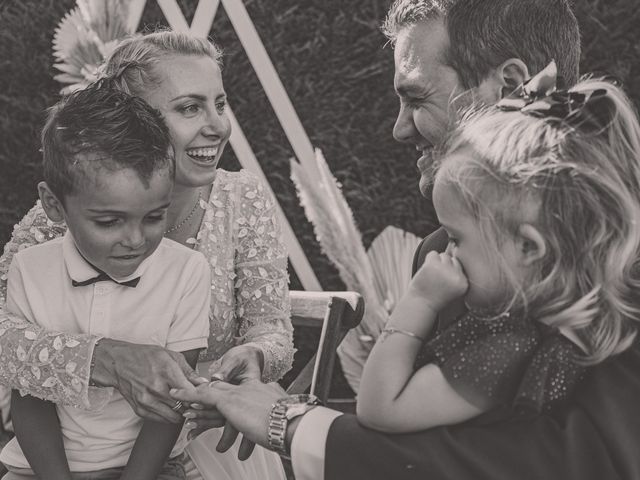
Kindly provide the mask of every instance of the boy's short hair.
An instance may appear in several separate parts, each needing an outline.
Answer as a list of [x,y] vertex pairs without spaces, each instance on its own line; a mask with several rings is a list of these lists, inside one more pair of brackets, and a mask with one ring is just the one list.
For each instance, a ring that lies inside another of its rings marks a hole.
[[47,120],[42,132],[43,166],[45,182],[60,201],[64,202],[65,197],[77,191],[86,179],[87,166],[114,171],[125,169],[133,169],[145,184],[156,171],[167,168],[174,172],[169,132],[160,113],[140,98],[118,90],[107,81],[100,81],[65,97],[49,110]]

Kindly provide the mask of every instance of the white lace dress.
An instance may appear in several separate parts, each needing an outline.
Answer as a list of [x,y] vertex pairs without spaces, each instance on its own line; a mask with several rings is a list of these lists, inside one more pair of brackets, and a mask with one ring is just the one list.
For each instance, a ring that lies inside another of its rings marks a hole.
[[[264,353],[263,382],[276,381],[291,367],[294,353],[288,291],[287,256],[282,240],[274,202],[257,178],[245,171],[233,172],[219,170],[208,202],[201,201],[206,213],[196,238],[187,241],[208,258],[212,275],[212,292],[209,346],[201,355],[201,362],[214,361],[236,344],[252,344]],[[0,311],[0,383],[44,399],[81,408],[90,408],[100,402],[104,390],[88,386],[90,361],[97,336],[44,331],[39,327]],[[24,248],[62,235],[67,227],[50,222],[38,202],[14,229],[11,241],[5,245],[4,253],[0,259],[0,304],[4,306],[6,294],[6,274],[14,253]],[[270,452],[259,450],[229,478],[284,478],[279,458]],[[210,436],[216,431],[198,437],[198,451],[210,450],[211,457],[202,462],[193,454],[193,459],[205,479],[225,478],[216,465],[209,465],[212,458],[220,457]],[[251,462],[257,462],[259,477],[246,476]],[[231,451],[223,455],[225,465],[237,456]],[[274,470],[271,474],[262,470],[266,467]],[[241,463],[235,459],[230,465]]]

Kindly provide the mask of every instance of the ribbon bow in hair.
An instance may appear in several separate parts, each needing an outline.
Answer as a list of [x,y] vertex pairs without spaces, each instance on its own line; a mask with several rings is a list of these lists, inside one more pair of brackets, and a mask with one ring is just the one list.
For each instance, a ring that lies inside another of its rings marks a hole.
[[498,102],[497,107],[504,111],[517,111],[540,118],[545,117],[557,118],[578,126],[586,124],[596,127],[602,128],[603,124],[599,118],[604,112],[596,104],[607,94],[606,90],[601,88],[582,92],[568,90],[563,88],[559,89],[557,84],[562,82],[562,77],[558,76],[556,62],[552,60],[544,69],[517,88],[509,95]]

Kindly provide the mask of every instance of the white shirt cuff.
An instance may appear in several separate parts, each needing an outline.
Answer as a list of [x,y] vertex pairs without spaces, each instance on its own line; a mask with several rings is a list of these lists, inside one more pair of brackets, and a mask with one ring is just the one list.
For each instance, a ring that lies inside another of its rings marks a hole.
[[291,451],[292,466],[296,480],[324,480],[325,447],[329,429],[334,419],[341,415],[341,412],[322,407],[315,407],[303,416],[298,425],[292,440]]

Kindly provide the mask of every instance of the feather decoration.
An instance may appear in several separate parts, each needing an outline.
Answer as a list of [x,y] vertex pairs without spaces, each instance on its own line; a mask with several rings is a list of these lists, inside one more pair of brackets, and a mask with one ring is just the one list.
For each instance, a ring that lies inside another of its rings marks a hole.
[[396,304],[404,294],[411,278],[411,269],[413,256],[421,238],[393,226],[388,226],[375,238],[367,252],[368,257],[373,273],[372,278],[378,301],[383,306],[386,315],[384,319],[368,317],[366,308],[365,315],[360,325],[349,331],[339,346],[337,351],[345,378],[353,390],[357,393],[365,362]]
[[421,239],[415,235],[393,226],[388,226],[375,238],[367,252],[373,271],[373,281],[379,298],[383,300],[386,311],[391,313],[396,304],[404,294],[411,279],[413,258]]
[[373,272],[352,213],[342,193],[340,185],[332,174],[320,149],[315,149],[315,167],[312,172],[305,171],[301,164],[292,159],[291,163],[292,179],[297,188],[299,198],[307,217],[314,226],[314,231],[323,251],[336,267],[347,288],[361,293],[366,303],[369,315],[384,317],[384,309],[381,303],[377,302],[377,295],[372,281]]
[[365,251],[360,233],[354,220],[353,214],[344,197],[339,183],[332,174],[320,149],[315,149],[315,163],[305,169],[295,159],[291,161],[291,175],[306,215],[313,225],[316,237],[323,251],[336,267],[347,289],[359,292],[365,301],[365,314],[359,326],[349,332],[339,347],[338,352],[345,377],[353,390],[357,392],[364,362],[388,319],[391,310],[404,291],[410,279],[411,258],[420,239],[395,227],[388,227],[374,240],[369,251]]
[[129,3],[125,0],[77,0],[76,7],[65,15],[55,30],[53,42],[53,53],[56,60],[54,67],[61,72],[53,77],[58,81],[64,84],[69,84],[60,91],[64,94],[82,88],[98,78],[99,69],[104,60],[111,52],[119,40],[133,32],[129,19]]

